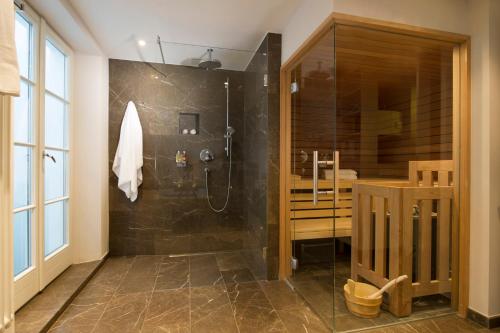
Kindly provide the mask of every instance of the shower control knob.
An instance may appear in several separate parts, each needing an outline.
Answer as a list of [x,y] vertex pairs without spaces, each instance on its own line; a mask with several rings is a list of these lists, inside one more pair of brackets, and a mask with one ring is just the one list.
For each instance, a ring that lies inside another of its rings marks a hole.
[[211,161],[215,158],[213,153],[207,148],[202,150],[201,149],[200,155],[200,159],[201,161],[206,163]]

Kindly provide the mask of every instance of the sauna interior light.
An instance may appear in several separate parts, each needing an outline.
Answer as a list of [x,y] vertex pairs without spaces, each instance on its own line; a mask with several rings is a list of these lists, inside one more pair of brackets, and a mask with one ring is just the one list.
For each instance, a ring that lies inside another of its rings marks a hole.
[[138,42],[137,42],[139,46],[143,47],[147,44],[146,43],[145,41],[141,39],[142,40],[138,40]]

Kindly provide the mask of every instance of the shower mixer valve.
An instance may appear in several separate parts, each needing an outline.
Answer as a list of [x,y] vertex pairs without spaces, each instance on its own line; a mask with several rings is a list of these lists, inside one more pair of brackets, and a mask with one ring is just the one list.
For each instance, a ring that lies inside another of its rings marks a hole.
[[205,163],[212,161],[215,157],[211,150],[207,148],[203,149],[202,149],[200,153],[200,160]]

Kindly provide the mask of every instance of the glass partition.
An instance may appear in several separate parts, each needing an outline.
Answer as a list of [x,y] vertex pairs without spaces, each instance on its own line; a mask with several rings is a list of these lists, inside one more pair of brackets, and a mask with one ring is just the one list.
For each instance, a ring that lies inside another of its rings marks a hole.
[[[335,108],[334,33],[333,28],[322,37],[315,47],[303,57],[292,72],[291,99],[291,147],[290,210],[292,261],[292,274],[290,281],[298,293],[304,297],[314,310],[329,327],[333,329],[334,269],[336,247],[343,248],[342,241],[345,232],[346,214],[350,209],[345,202],[340,202],[338,171],[339,154],[336,148]],[[343,209],[336,209],[337,203]]]
[[[335,268],[335,330],[339,332],[381,326],[440,315],[453,311],[454,266],[457,262],[454,249],[457,226],[454,179],[458,179],[453,160],[457,153],[454,145],[453,116],[453,52],[456,45],[441,41],[344,25],[335,25],[336,90],[336,140],[340,158],[340,174],[343,181],[343,170],[355,170],[358,178],[352,181],[352,229],[349,245],[342,255],[337,253]],[[401,281],[378,297],[368,298],[392,280],[402,276]]]
[[[289,215],[292,271],[289,281],[332,331],[341,332],[361,330],[447,314],[456,310],[458,282],[455,275],[458,266],[457,247],[458,223],[458,171],[455,161],[458,155],[458,119],[454,119],[454,93],[458,92],[453,75],[455,44],[437,40],[347,25],[335,24],[300,60],[291,72],[291,150]],[[395,279],[395,284],[379,292],[385,286]]]

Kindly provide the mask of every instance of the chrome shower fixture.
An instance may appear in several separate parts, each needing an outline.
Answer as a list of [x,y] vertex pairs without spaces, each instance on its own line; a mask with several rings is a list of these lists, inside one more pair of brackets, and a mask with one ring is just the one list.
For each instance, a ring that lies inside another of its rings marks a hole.
[[212,54],[214,50],[211,48],[209,48],[205,54],[208,54],[208,60],[202,60],[198,65],[198,67],[208,70],[212,70],[220,68],[222,65],[220,61],[216,59],[213,59]]
[[200,155],[200,159],[201,161],[206,163],[211,161],[214,160],[215,156],[214,155],[210,149],[206,148],[206,149],[201,150]]
[[232,136],[236,131],[233,127],[229,126],[226,129],[226,134],[225,132],[224,138],[231,138]]
[[[210,170],[206,165],[204,169],[205,175],[205,179],[206,193],[208,204],[211,210],[217,213],[223,212],[226,208],[228,204],[230,195],[231,187],[232,157],[232,144],[233,136],[236,131],[233,127],[229,126],[229,78],[226,78],[224,84],[226,91],[226,129],[224,135],[225,140],[226,138],[226,145],[225,149],[227,157],[229,160],[228,176],[228,180],[226,190],[226,197],[224,205],[219,209],[215,208],[212,204],[210,199],[208,179]],[[200,160],[206,163],[214,159],[214,154],[208,149],[203,149],[200,153]]]

